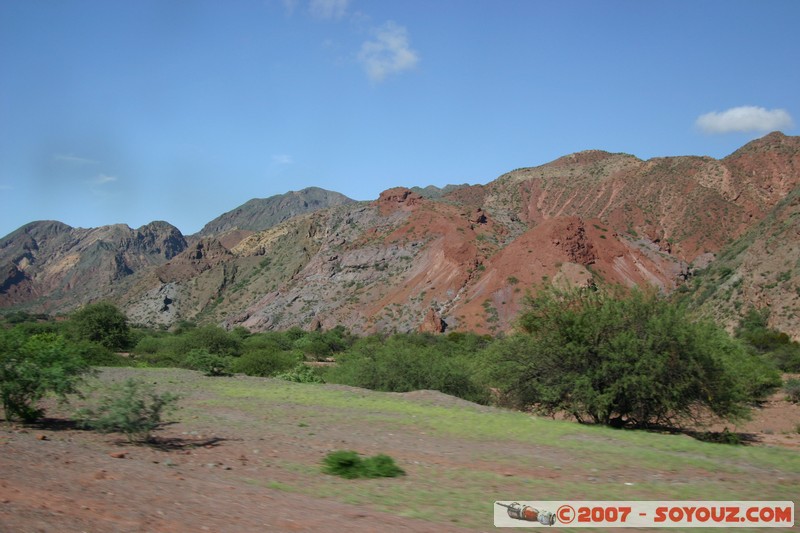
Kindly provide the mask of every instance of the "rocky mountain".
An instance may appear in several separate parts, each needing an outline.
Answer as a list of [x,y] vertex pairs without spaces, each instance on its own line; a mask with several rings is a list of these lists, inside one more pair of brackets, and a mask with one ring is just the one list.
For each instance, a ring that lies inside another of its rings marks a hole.
[[75,228],[56,221],[39,221],[24,226],[0,240],[0,306],[9,307],[20,304],[47,312],[63,311],[108,295],[124,286],[130,277],[136,272],[160,265],[180,254],[188,246],[179,229],[165,222],[153,222],[134,230],[121,224],[89,229]]
[[315,187],[311,187],[298,191],[291,191],[287,193],[266,198],[260,198],[252,199],[233,210],[221,215],[205,225],[197,235],[201,237],[220,236],[238,230],[237,236],[242,237],[252,233],[270,228],[293,217],[325,208],[348,204],[354,201],[339,193]]
[[461,188],[469,187],[469,184],[456,185],[450,184],[441,188],[433,185],[429,185],[425,187],[411,187],[411,191],[429,199],[438,199]]
[[768,326],[797,336],[800,323],[800,188],[794,188],[760,221],[730,245],[724,248],[716,260],[696,276],[692,285],[684,290],[705,314],[732,329],[737,325],[742,314],[750,308],[769,311]]
[[[314,207],[308,192],[273,201],[269,210],[254,201],[213,221],[188,245],[168,259],[133,271],[113,294],[135,322],[168,325],[183,318],[261,330],[296,326],[312,329],[343,325],[356,332],[425,330],[430,331],[469,330],[490,333],[510,330],[526,293],[544,284],[591,285],[652,285],[663,291],[696,292],[706,312],[731,325],[751,306],[777,306],[773,324],[796,337],[800,336],[799,288],[800,231],[795,224],[796,199],[800,193],[800,139],[775,132],[750,143],[720,161],[707,157],[666,157],[644,161],[630,155],[593,151],[576,153],[537,167],[515,170],[486,185],[415,190],[392,188],[372,202],[342,201],[326,208],[303,213],[291,210]],[[0,288],[3,307],[34,301],[50,310],[70,301],[68,288],[61,300],[31,298],[25,265],[2,254],[5,280]],[[20,229],[3,241],[20,250]],[[260,228],[258,220],[284,220],[273,227]],[[715,270],[724,260],[730,264],[726,270]]]

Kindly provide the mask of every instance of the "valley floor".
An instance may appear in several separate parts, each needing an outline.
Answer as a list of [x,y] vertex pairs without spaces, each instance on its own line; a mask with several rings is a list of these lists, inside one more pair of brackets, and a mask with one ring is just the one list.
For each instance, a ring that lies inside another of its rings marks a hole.
[[[134,375],[181,395],[180,409],[168,419],[175,421],[157,432],[158,446],[131,445],[117,436],[77,430],[67,420],[71,409],[52,405],[49,422],[38,426],[0,425],[0,531],[28,532],[133,531],[193,532],[332,531],[492,531],[494,500],[792,500],[800,483],[800,458],[794,449],[772,446],[726,446],[699,442],[683,435],[660,435],[582,426],[476,405],[429,390],[403,394],[375,392],[334,385],[307,385],[250,377],[211,378],[186,370],[104,369],[98,378],[106,384]],[[320,473],[320,462],[327,452],[349,448],[365,455],[388,454],[408,473],[401,478],[347,480]],[[783,435],[775,425],[772,435]]]

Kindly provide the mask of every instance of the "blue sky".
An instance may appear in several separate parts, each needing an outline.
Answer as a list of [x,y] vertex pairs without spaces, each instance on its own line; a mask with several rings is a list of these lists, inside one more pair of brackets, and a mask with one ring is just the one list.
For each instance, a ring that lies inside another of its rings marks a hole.
[[461,0],[239,0],[228,2],[191,0],[0,0],[0,236],[32,220],[55,219],[81,228],[121,222],[136,227],[153,220],[168,220],[189,235],[213,218],[251,199],[316,185],[367,201],[392,186],[488,182],[511,169],[542,164],[569,153],[590,148],[631,153],[641,158],[676,155],[725,156],[743,144],[775,129],[797,136],[800,117],[800,41],[797,37],[800,3],[794,0],[613,1]]

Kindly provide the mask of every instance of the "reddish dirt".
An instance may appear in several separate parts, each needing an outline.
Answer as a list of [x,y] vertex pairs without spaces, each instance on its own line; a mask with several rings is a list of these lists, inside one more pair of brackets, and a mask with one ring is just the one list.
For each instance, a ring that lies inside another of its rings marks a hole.
[[[786,447],[800,450],[800,404],[788,402],[784,392],[776,392],[751,413],[751,420],[736,424],[726,424],[722,423],[714,424],[710,429],[714,431],[721,431],[726,428],[730,431],[744,435],[758,445],[768,445]],[[786,374],[782,377],[784,382],[790,378],[800,379],[800,374]]]
[[[217,405],[202,413],[211,421],[189,417],[158,432],[157,446],[132,445],[117,437],[76,429],[61,417],[38,426],[0,425],[0,532],[101,531],[132,532],[271,531],[468,531],[445,522],[432,522],[385,513],[370,506],[354,505],[287,491],[284,487],[301,485],[308,475],[286,466],[302,464],[318,472],[319,462],[330,449],[358,449],[364,454],[386,453],[401,460],[411,478],[421,478],[436,470],[455,467],[496,474],[513,484],[517,479],[543,479],[566,484],[585,482],[587,473],[563,467],[573,461],[569,451],[540,448],[513,441],[503,444],[503,454],[509,457],[537,456],[543,466],[510,466],[491,459],[497,452],[497,442],[440,438],[422,433],[389,430],[384,424],[353,420],[327,424],[308,417],[307,409],[281,403],[273,406],[284,414],[248,413]],[[800,407],[775,397],[747,424],[731,430],[757,432],[755,443],[800,447],[796,426],[800,423]],[[637,480],[662,483],[702,482],[709,474],[695,470],[662,471],[654,464],[652,469],[636,472]],[[492,411],[434,391],[418,391],[397,396],[427,404]],[[346,493],[352,482],[331,477],[334,491]],[[517,490],[513,486],[491,485],[486,494]],[[771,472],[748,472],[749,479],[773,479]],[[380,491],[392,487],[396,480],[385,480],[371,486]],[[52,405],[53,416],[67,412]],[[193,389],[193,402],[205,394]],[[613,472],[612,476],[632,476],[630,472]],[[305,428],[301,421],[306,419],[312,427]]]
[[[72,430],[7,430],[0,431],[0,467],[3,473],[0,482],[0,531],[15,532],[62,531],[146,531],[150,532],[249,531],[432,531],[457,531],[461,529],[395,516],[359,507],[247,484],[238,476],[256,470],[251,462],[253,443],[247,438],[235,441],[216,442],[212,439],[180,439],[167,442],[173,449],[125,445],[97,434]],[[286,450],[272,449],[268,455],[277,456]]]

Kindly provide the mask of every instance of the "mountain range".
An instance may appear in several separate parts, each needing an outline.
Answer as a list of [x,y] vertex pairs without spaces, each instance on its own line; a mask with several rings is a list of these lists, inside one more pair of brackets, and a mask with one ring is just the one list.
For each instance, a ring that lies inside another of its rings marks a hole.
[[703,313],[731,327],[751,308],[770,308],[770,324],[800,339],[800,139],[775,132],[751,142],[723,159],[695,156],[667,157],[642,160],[628,154],[591,150],[568,155],[541,166],[514,170],[485,185],[389,189],[372,202],[357,202],[337,193],[313,188],[249,202],[210,221],[198,234],[186,236],[168,222],[154,222],[134,230],[122,224],[84,230],[53,221],[33,222],[0,239],[0,309],[54,313],[67,312],[85,303],[109,298],[123,308],[133,322],[166,327],[183,320],[247,327],[254,331],[295,327],[314,329],[342,325],[357,333],[423,330],[497,333],[510,330],[527,294],[543,284],[654,286],[666,293],[687,291]]

